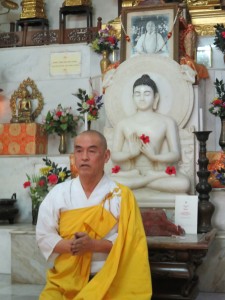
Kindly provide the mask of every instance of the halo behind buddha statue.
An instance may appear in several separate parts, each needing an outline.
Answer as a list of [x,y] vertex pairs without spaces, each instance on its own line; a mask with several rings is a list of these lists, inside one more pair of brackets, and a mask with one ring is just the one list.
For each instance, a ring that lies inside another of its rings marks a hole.
[[[115,71],[111,79],[106,81],[111,83],[106,90],[105,97],[105,105],[107,120],[109,125],[105,127],[105,133],[112,155],[112,162],[108,164],[106,172],[111,173],[111,167],[116,164],[120,169],[119,173],[113,175],[115,180],[129,186],[134,192],[141,207],[174,207],[176,194],[184,194],[191,193],[194,186],[193,180],[194,176],[194,146],[193,129],[183,129],[187,123],[191,115],[193,107],[193,89],[192,84],[195,79],[195,74],[192,69],[186,66],[181,66],[172,59],[158,55],[144,55],[133,57],[121,64]],[[167,175],[172,165],[175,173]],[[147,146],[144,137],[148,139]],[[142,82],[143,76],[146,80]]]

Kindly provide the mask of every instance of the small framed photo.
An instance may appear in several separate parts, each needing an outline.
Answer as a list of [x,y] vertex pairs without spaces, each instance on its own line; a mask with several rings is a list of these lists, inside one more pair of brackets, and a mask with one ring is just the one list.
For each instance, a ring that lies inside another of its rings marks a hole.
[[210,45],[208,45],[206,46],[198,47],[197,49],[196,60],[198,64],[201,64],[208,68],[211,68],[212,64],[212,49]]
[[[121,42],[121,62],[132,56],[144,54],[158,54],[166,56],[178,61],[179,40],[179,20],[178,16],[179,8],[177,3],[146,6],[140,6],[124,8],[122,10],[121,19],[122,23]],[[126,39],[126,35],[130,37],[130,43]]]

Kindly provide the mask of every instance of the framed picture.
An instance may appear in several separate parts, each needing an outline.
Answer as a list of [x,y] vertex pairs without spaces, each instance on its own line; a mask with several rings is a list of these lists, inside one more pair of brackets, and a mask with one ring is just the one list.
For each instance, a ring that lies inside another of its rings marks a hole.
[[207,152],[207,158],[209,159],[208,170],[209,172],[210,170],[210,175],[208,179],[208,181],[214,190],[215,189],[225,189],[225,154],[224,152],[214,151],[209,151],[211,152]]
[[[178,61],[179,37],[179,28],[178,7],[178,3],[172,3],[170,4],[142,6],[123,8],[121,18],[122,22],[121,43],[121,62],[132,56],[148,53],[149,54],[160,54],[171,58]],[[172,32],[172,36],[168,39],[168,32]],[[126,35],[130,37],[130,43],[126,39]]]

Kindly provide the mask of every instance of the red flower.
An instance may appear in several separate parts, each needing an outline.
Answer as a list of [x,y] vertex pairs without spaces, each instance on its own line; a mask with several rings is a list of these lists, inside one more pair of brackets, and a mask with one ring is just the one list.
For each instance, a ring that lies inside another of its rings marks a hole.
[[39,186],[43,187],[45,184],[45,182],[42,178],[38,183]]
[[113,36],[109,36],[108,38],[108,42],[112,44],[113,46],[116,42],[116,41],[114,37]]
[[174,174],[175,176],[176,172],[176,168],[173,166],[168,166],[165,171],[168,175],[173,175]]
[[118,173],[120,170],[120,166],[116,165],[116,166],[112,168],[112,173]]
[[224,102],[220,99],[216,99],[213,101],[213,105],[218,106],[219,106]]
[[149,136],[145,136],[143,133],[140,137],[140,139],[144,142],[142,143],[146,144],[150,142],[150,140]]
[[168,32],[167,37],[169,40],[172,36],[172,32]]
[[31,186],[31,182],[29,181],[27,181],[23,184],[24,188],[26,188]]
[[61,111],[57,111],[56,114],[56,116],[60,117],[62,114],[62,112]]
[[51,184],[57,184],[58,180],[58,176],[56,174],[52,174],[48,176],[48,182]]
[[130,42],[130,38],[127,34],[125,38],[127,42]]
[[98,112],[99,111],[95,108],[90,108],[90,114],[93,116],[97,116]]
[[95,100],[93,98],[88,100],[85,102],[89,105],[95,105]]
[[225,31],[222,31],[221,34],[222,37],[225,38]]

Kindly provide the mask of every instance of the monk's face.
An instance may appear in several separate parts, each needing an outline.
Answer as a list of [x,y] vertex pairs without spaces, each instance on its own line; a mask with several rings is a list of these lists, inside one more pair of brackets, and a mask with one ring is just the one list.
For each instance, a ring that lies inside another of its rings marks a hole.
[[155,24],[154,23],[150,21],[150,22],[147,23],[146,28],[147,32],[150,33],[154,33],[155,31]]
[[105,149],[104,145],[100,138],[97,134],[91,134],[85,133],[75,138],[74,151],[75,159],[75,163],[80,177],[84,176],[93,177],[94,179],[102,177],[105,163],[109,160],[110,154],[109,150]]
[[152,108],[154,101],[155,97],[153,89],[150,86],[146,85],[138,85],[140,86],[136,86],[134,90],[133,97],[135,103],[138,110],[143,110],[143,111],[149,108]]

